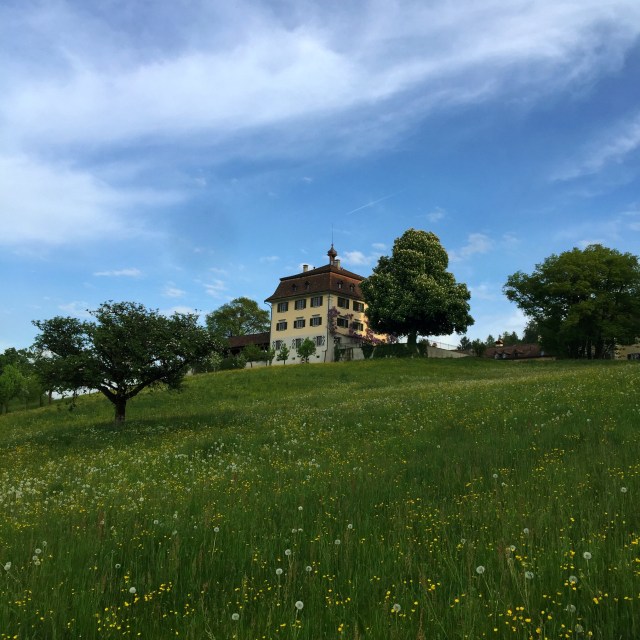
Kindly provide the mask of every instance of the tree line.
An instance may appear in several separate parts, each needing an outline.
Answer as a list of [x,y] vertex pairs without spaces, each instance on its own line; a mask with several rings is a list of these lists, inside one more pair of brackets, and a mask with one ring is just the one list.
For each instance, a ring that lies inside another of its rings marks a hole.
[[[174,314],[168,317],[134,302],[106,302],[90,312],[92,321],[62,316],[34,322],[39,332],[30,351],[10,349],[0,356],[0,407],[6,412],[11,401],[42,400],[44,394],[98,390],[113,404],[116,423],[124,422],[127,402],[143,390],[160,385],[178,389],[188,371],[216,370],[223,359],[231,337],[270,331],[269,313],[249,298],[237,298],[207,315],[202,327],[196,314]],[[640,266],[637,256],[596,245],[548,257],[529,274],[519,271],[509,276],[503,290],[508,299],[518,304],[529,321],[521,340],[515,332],[504,332],[500,337],[505,345],[521,342],[540,342],[544,350],[559,357],[578,358],[609,358],[616,344],[633,344],[640,336]],[[417,349],[417,337],[464,333],[474,321],[470,314],[469,289],[448,271],[448,256],[435,234],[411,228],[395,241],[391,255],[381,257],[371,276],[361,283],[370,330],[407,338],[408,349]],[[284,344],[277,354],[270,346],[266,352],[253,345],[246,346],[239,364],[263,359],[287,361],[290,349]],[[492,335],[486,341],[461,339],[460,346],[479,354],[494,342]],[[307,339],[296,349],[303,363],[315,353],[315,344]]]

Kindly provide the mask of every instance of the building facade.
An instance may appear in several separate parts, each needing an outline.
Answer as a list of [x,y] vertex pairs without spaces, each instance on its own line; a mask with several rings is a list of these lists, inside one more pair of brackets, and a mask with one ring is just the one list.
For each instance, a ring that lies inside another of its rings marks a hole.
[[307,337],[316,345],[316,353],[310,358],[310,362],[330,362],[340,359],[362,359],[363,355],[360,346],[367,329],[364,300],[360,287],[363,277],[342,268],[333,244],[328,252],[329,264],[312,269],[305,264],[301,273],[281,278],[276,291],[264,301],[271,305],[271,347],[278,352],[284,343],[290,351],[287,362],[274,360],[274,365],[299,362],[296,349]]

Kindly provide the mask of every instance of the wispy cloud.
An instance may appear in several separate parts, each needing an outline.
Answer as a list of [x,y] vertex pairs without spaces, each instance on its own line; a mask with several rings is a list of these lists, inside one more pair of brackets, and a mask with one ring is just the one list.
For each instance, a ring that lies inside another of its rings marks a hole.
[[139,217],[133,219],[127,215],[137,208],[152,206],[159,207],[174,203],[180,198],[174,193],[164,193],[140,189],[117,188],[104,182],[87,170],[77,169],[63,163],[47,162],[25,155],[4,155],[0,154],[0,208],[2,212],[3,226],[0,236],[0,245],[60,245],[126,235],[131,237],[143,232]]
[[271,255],[273,256],[266,256],[262,257],[259,259],[261,263],[272,263],[276,262],[280,260],[279,256]]
[[224,296],[227,290],[227,286],[225,282],[221,280],[217,279],[212,282],[203,284],[207,294],[215,298],[219,298]]
[[451,261],[456,262],[462,261],[468,259],[477,254],[486,254],[493,248],[494,244],[493,240],[487,235],[480,233],[473,233],[468,235],[467,244],[457,250],[449,251],[449,257]]
[[640,149],[640,112],[633,117],[603,132],[599,132],[594,140],[590,142],[580,155],[567,163],[565,167],[559,170],[551,177],[555,180],[564,181],[595,174],[612,165],[621,163],[626,157]]
[[165,297],[176,298],[180,298],[186,296],[186,291],[177,287],[173,284],[169,284],[164,288],[163,294]]
[[437,206],[434,210],[426,214],[426,218],[429,222],[434,223],[439,221],[445,218],[446,214],[445,210]]
[[358,207],[347,212],[345,215],[349,215],[368,208],[372,207],[397,195],[400,192],[396,192],[375,200],[370,201],[365,204]]
[[136,268],[124,268],[126,269],[106,270],[102,271],[94,272],[93,276],[104,277],[132,277],[136,278],[142,276],[142,272]]
[[[447,2],[440,0],[427,4],[411,2],[362,2],[358,11],[310,3],[304,15],[294,3],[282,13],[244,2],[234,3],[205,20],[196,10],[189,19],[178,5],[163,8],[164,25],[152,22],[143,40],[123,26],[85,19],[68,4],[40,5],[5,15],[5,47],[14,44],[15,34],[38,36],[42,54],[49,55],[48,63],[35,63],[32,55],[13,61],[5,80],[0,112],[10,143],[34,149],[51,144],[66,146],[115,144],[151,137],[173,140],[204,133],[214,138],[229,138],[243,131],[303,122],[311,118],[316,122],[349,114],[361,124],[363,109],[390,125],[400,113],[410,119],[449,105],[487,100],[510,91],[540,95],[548,86],[582,81],[621,64],[625,49],[633,44],[640,30],[640,10],[636,0],[613,0],[607,4],[594,0],[525,1]],[[342,127],[313,127],[320,138]],[[181,25],[174,31],[163,28],[172,23]],[[120,34],[114,45],[113,28]]]
[[73,302],[63,303],[58,305],[58,308],[63,312],[73,317],[87,319],[92,317],[88,310],[90,305],[88,303],[80,301],[71,301]]

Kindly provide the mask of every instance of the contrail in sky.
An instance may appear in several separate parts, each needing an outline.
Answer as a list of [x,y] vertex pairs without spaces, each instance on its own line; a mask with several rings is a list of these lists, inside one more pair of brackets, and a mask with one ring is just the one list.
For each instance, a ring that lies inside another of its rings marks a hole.
[[346,213],[345,215],[349,215],[356,212],[369,207],[393,197],[397,195],[403,191],[398,191],[382,198],[376,200],[368,203],[352,210]]

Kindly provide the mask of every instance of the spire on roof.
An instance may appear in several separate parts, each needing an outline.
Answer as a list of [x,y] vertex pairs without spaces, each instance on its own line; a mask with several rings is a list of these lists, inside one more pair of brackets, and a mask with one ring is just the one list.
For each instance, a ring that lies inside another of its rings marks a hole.
[[336,258],[338,254],[334,247],[332,242],[332,244],[330,249],[327,253],[330,259],[330,264],[334,264]]

